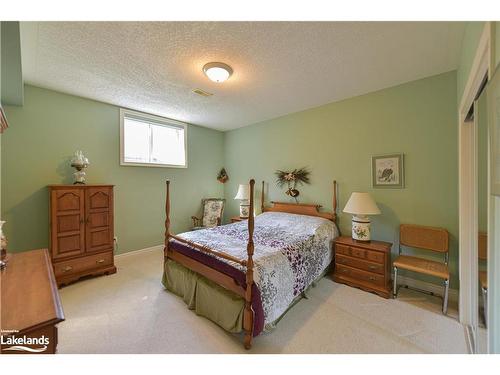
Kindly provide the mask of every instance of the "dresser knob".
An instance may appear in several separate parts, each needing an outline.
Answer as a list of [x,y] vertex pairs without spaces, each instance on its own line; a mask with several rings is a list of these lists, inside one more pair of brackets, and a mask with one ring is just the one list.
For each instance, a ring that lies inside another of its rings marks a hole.
[[100,259],[96,261],[97,264],[101,264],[104,263],[105,260],[104,259]]
[[370,280],[374,281],[375,279],[376,281],[376,277],[372,276],[370,276],[369,279]]
[[369,269],[374,270],[378,268],[377,266],[371,265],[370,264]]
[[71,266],[66,266],[63,270],[63,272],[67,272],[72,270],[74,268]]

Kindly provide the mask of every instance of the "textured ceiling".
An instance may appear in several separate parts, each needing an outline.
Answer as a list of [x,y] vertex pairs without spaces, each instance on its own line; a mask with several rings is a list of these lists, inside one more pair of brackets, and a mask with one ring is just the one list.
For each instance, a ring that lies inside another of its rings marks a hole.
[[[455,22],[146,22],[22,22],[23,76],[27,83],[216,129],[227,130],[425,77],[456,69],[458,63],[464,24]],[[232,66],[235,74],[227,81],[220,85],[209,81],[202,72],[203,64],[213,61],[222,61]],[[196,87],[214,94],[210,97],[202,97],[191,92]]]

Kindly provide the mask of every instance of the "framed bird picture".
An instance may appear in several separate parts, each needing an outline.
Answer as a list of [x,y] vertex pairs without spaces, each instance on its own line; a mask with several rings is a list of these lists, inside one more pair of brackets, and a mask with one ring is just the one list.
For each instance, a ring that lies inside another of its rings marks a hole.
[[372,184],[373,188],[404,188],[404,155],[400,153],[394,154],[372,156]]

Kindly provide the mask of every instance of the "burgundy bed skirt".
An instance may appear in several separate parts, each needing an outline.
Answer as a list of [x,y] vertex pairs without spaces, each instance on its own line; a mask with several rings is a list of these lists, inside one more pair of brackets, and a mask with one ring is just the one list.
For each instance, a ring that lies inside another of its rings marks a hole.
[[[245,273],[214,257],[194,249],[187,245],[172,239],[169,243],[170,248],[186,256],[196,260],[216,270],[229,276],[235,280],[237,284],[245,288],[246,288],[246,277]],[[252,306],[254,313],[254,320],[253,335],[254,337],[260,334],[264,327],[264,312],[263,310],[260,291],[255,282],[252,286]]]

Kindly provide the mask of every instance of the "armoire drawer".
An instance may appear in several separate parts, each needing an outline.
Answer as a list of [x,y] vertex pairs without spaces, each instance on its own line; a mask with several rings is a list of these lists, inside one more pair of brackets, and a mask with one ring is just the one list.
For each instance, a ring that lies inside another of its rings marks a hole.
[[54,263],[54,268],[55,276],[64,276],[64,275],[82,272],[88,270],[105,266],[109,266],[113,264],[113,253],[111,252],[107,252],[94,255],[85,256],[78,258],[66,261],[58,262]]

